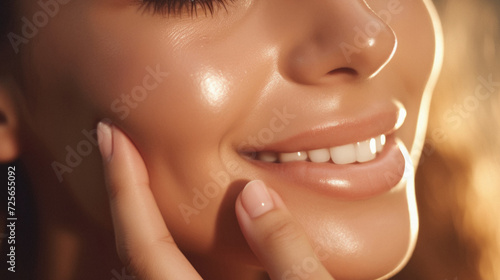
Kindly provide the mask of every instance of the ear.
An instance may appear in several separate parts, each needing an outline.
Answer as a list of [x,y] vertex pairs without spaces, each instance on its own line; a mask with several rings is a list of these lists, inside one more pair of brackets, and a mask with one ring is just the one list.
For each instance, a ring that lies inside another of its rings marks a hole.
[[15,100],[14,101],[15,87],[12,80],[8,78],[0,76],[0,163],[7,163],[15,160],[19,155],[19,141],[18,132],[19,116]]

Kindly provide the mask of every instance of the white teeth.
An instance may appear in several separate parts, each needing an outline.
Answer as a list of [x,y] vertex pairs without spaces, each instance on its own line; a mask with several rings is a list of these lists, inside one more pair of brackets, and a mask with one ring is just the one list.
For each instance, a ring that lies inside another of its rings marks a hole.
[[330,151],[327,149],[317,149],[319,150],[315,150],[309,151],[307,152],[309,159],[313,162],[319,163],[326,162],[330,161]]
[[302,152],[288,153],[280,153],[279,156],[279,161],[283,163],[287,162],[300,161],[306,161],[308,157],[306,152],[300,151]]
[[332,159],[333,162],[337,164],[348,164],[356,162],[357,155],[356,154],[356,146],[353,144],[348,144],[343,146],[335,147],[331,148],[330,151]]
[[374,138],[370,139],[370,140],[357,143],[356,152],[356,158],[358,162],[366,162],[372,160],[376,157],[376,142]]
[[375,138],[376,142],[376,148],[377,152],[381,152],[386,142],[386,136],[384,135],[380,135],[380,136]]
[[278,159],[278,157],[276,153],[270,152],[261,152],[259,153],[257,158],[262,161],[267,162],[276,162]]
[[346,145],[328,148],[307,151],[302,151],[290,153],[262,152],[257,152],[257,159],[266,162],[278,162],[282,163],[298,161],[306,161],[308,160],[315,163],[319,163],[332,162],[336,164],[350,164],[358,162],[362,163],[370,161],[375,159],[377,154],[382,151],[386,143],[386,135],[381,135],[368,140]]

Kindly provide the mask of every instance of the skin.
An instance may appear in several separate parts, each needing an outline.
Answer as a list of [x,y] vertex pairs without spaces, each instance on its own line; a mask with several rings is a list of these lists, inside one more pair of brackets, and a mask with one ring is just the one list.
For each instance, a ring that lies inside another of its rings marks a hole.
[[[390,18],[377,16],[375,12],[389,10],[391,0],[356,1],[284,0],[262,1],[242,0],[215,10],[214,15],[191,17],[185,14],[166,17],[139,9],[139,5],[130,1],[74,0],[64,6],[15,57],[19,72],[3,71],[9,79],[2,80],[2,110],[9,121],[2,125],[1,141],[11,147],[2,151],[2,162],[20,156],[32,177],[41,225],[39,279],[99,279],[113,276],[110,271],[122,271],[113,241],[115,232],[120,258],[139,276],[145,279],[169,279],[173,275],[196,279],[197,272],[207,279],[263,279],[266,270],[272,279],[280,279],[285,272],[316,252],[322,263],[314,273],[316,279],[377,279],[394,274],[407,260],[414,246],[416,231],[409,214],[415,210],[404,184],[395,191],[362,201],[343,201],[285,183],[256,169],[237,151],[240,145],[269,125],[274,109],[284,108],[296,117],[284,130],[272,136],[277,142],[328,120],[340,120],[360,117],[367,108],[382,107],[396,100],[408,111],[405,123],[395,134],[409,150],[416,166],[425,129],[430,92],[439,64],[435,26],[429,12],[431,2],[402,0]],[[259,179],[266,183],[273,202],[273,210],[257,218],[251,218],[244,207],[242,191],[248,182]],[[100,147],[104,157],[103,164],[95,142],[74,168],[67,163],[68,147],[76,150],[82,141],[89,141],[82,131],[92,131],[102,118],[112,121],[112,137],[106,137],[101,126]],[[218,194],[202,209],[186,218],[179,210],[180,205],[193,205],[194,191],[218,180],[209,174],[218,174],[225,178]],[[359,52],[346,56],[338,46],[344,41],[356,47],[354,26],[364,27],[372,21],[382,25],[373,45],[359,48]],[[32,15],[40,9],[34,1],[21,1],[21,15]],[[132,89],[141,85],[148,88],[143,101],[132,100]],[[54,172],[54,162],[67,166],[72,172]],[[104,189],[106,176],[111,200]]]

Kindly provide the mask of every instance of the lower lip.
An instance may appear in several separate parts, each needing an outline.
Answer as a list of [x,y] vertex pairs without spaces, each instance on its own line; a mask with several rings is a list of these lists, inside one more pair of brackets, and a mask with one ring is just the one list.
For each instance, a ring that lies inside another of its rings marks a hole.
[[403,176],[405,168],[405,160],[402,152],[394,137],[388,137],[383,151],[373,160],[368,162],[343,165],[339,165],[331,163],[295,162],[281,163],[271,163],[255,160],[251,160],[251,162],[272,176],[280,176],[283,182],[287,182],[291,185],[298,185],[306,187],[326,195],[341,199],[352,200],[364,199],[380,195],[389,191],[399,183]]

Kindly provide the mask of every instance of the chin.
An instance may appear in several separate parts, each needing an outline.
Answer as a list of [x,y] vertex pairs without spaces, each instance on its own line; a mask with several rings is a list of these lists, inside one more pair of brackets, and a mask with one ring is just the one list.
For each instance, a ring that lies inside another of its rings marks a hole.
[[418,232],[418,216],[415,196],[413,164],[411,164],[408,153],[405,152],[406,167],[402,179],[391,191],[375,197],[354,201],[338,201],[318,200],[314,207],[306,206],[298,200],[293,201],[289,207],[292,212],[303,225],[312,242],[318,257],[336,280],[359,280],[388,279],[400,271],[408,262],[415,248]]
[[336,280],[360,280],[387,279],[399,272],[406,264],[410,258],[415,247],[418,231],[418,218],[414,200],[409,202],[408,197],[414,196],[407,193],[407,189],[402,189],[378,198],[384,204],[377,206],[371,203],[354,214],[335,214],[333,218],[323,217],[312,219],[299,215],[300,220],[309,236],[318,257]]

